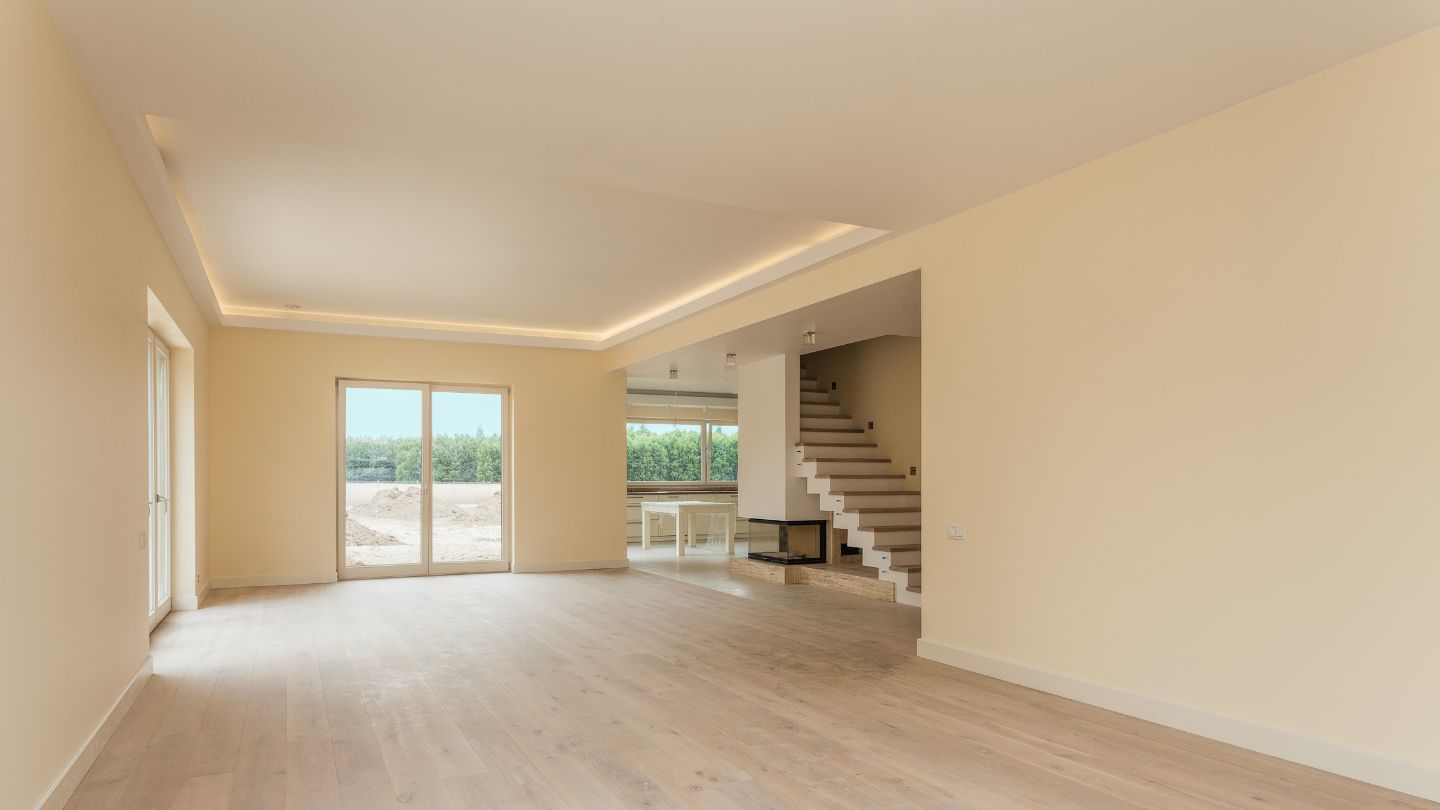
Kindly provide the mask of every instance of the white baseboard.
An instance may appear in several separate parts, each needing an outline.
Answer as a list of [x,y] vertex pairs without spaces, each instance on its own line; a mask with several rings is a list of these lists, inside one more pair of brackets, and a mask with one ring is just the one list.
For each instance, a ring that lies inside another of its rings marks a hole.
[[917,653],[920,657],[1042,691],[1304,765],[1434,801],[1440,801],[1440,770],[1295,732],[1275,728],[1234,717],[1086,681],[1039,668],[1000,659],[923,638],[917,642]]
[[80,748],[52,782],[35,806],[37,810],[61,810],[70,799],[150,677],[153,671],[153,660],[148,654],[139,668],[125,688],[97,724]]
[[590,570],[620,568],[628,567],[628,559],[615,559],[611,560],[573,561],[531,563],[516,562],[512,566],[513,573],[534,573]]
[[321,584],[338,582],[336,572],[332,570],[325,572],[223,577],[213,578],[207,590],[216,589],[286,585]]

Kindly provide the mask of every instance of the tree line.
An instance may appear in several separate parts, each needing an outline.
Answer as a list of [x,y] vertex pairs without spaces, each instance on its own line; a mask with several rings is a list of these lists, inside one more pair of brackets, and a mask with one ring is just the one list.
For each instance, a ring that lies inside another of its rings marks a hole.
[[[664,431],[650,426],[630,426],[627,432],[627,474],[630,481],[699,481],[701,477],[701,432],[672,427]],[[420,483],[421,445],[419,437],[346,437],[346,480],[350,482]],[[432,448],[433,480],[437,483],[500,483],[502,471],[502,443],[499,435],[446,435],[435,436]],[[711,458],[710,481],[735,481],[738,468],[738,436],[716,432],[711,434]]]
[[[647,425],[630,425],[627,429],[627,476],[629,481],[678,481],[701,481],[702,451],[701,431],[671,427],[667,430]],[[712,432],[710,481],[736,481],[738,465],[738,436]]]
[[[420,482],[421,446],[419,437],[346,437],[346,480],[350,482],[381,482],[416,483]],[[432,445],[433,480],[437,483],[500,483],[502,472],[502,447],[499,435],[446,435],[435,435]]]

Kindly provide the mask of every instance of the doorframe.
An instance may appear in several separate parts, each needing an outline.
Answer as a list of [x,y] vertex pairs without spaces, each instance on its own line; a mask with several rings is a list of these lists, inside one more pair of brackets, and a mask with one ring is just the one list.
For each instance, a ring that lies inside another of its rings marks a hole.
[[[147,491],[148,511],[147,534],[147,611],[149,630],[153,631],[170,611],[174,601],[173,494],[173,390],[172,384],[173,356],[169,347],[153,330],[147,330],[147,392],[148,440]],[[165,569],[162,576],[159,570],[161,522],[164,526]],[[161,374],[158,359],[164,356],[164,403],[157,395]],[[157,484],[157,473],[162,462],[165,466],[165,492],[161,493]],[[162,579],[165,583],[166,597],[157,603],[156,598]],[[157,453],[157,445],[163,433],[163,453]],[[163,518],[159,508],[163,500]]]
[[[499,572],[511,571],[513,560],[511,522],[513,440],[511,422],[511,387],[500,385],[336,378],[336,571],[338,580]],[[346,391],[351,388],[375,388],[420,391],[422,404],[421,445],[421,525],[420,562],[413,564],[347,568],[345,554],[345,471],[346,449],[345,415]],[[499,395],[501,399],[501,495],[501,559],[468,562],[434,562],[433,557],[433,526],[432,395],[437,392],[478,393]]]

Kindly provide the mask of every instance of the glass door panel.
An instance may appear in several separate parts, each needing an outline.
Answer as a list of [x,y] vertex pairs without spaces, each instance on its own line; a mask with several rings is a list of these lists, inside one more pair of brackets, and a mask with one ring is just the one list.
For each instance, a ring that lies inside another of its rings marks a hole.
[[340,433],[343,438],[342,456],[343,574],[352,577],[424,573],[426,554],[424,550],[426,498],[424,487],[425,451],[425,392],[423,386],[391,385],[380,383],[341,383]]
[[432,572],[504,570],[508,558],[505,525],[505,397],[503,391],[436,387],[431,392],[431,526]]
[[509,546],[506,484],[508,473],[505,427],[507,420],[507,390],[408,383],[340,381],[338,401],[339,469],[339,574],[345,578],[509,570]]

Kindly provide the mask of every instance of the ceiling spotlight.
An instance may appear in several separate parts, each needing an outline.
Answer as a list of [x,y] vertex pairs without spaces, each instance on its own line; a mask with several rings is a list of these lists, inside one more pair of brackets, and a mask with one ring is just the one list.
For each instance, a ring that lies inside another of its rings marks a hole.
[[674,380],[678,380],[679,375],[678,372],[678,368],[672,367],[669,370],[669,379]]
[[725,368],[735,368],[737,364],[737,355],[733,353],[728,353],[725,357]]
[[284,304],[283,307],[287,310],[300,310],[302,307],[298,304]]
[[808,330],[802,333],[802,338],[804,345],[816,345],[816,332],[813,330]]

